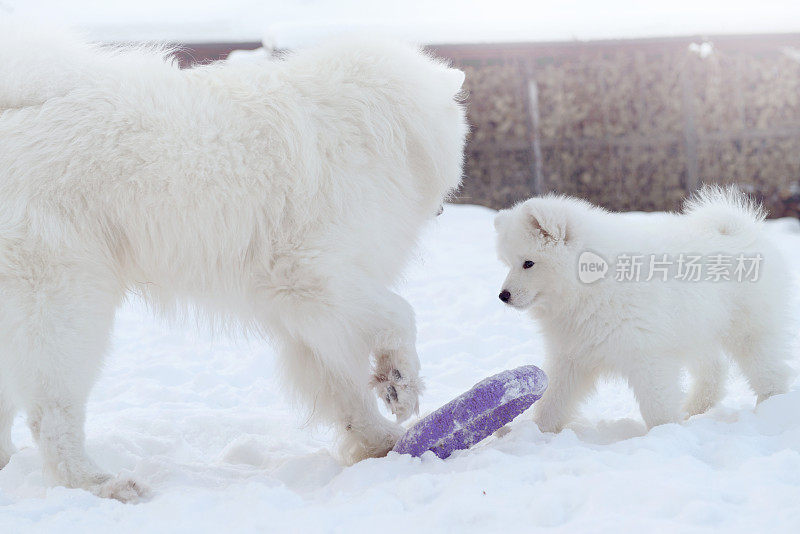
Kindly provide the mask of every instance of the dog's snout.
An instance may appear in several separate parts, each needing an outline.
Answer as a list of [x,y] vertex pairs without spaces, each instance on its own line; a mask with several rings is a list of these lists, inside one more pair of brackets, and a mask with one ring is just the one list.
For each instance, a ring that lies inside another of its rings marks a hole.
[[499,299],[504,302],[507,303],[510,299],[511,295],[509,291],[504,289],[499,295]]

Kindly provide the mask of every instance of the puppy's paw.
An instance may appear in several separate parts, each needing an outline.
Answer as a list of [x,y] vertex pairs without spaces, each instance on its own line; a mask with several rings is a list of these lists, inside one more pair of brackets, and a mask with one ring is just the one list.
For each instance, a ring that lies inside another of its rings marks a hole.
[[552,411],[544,407],[537,407],[534,412],[534,421],[538,426],[540,431],[544,433],[560,433],[566,423]]
[[539,429],[543,433],[558,433],[562,430],[562,426],[560,425],[549,422],[544,422],[535,420]]
[[377,394],[396,417],[397,422],[403,422],[413,414],[419,414],[419,396],[423,388],[421,380],[415,373],[392,367],[388,369],[376,369],[376,373],[373,377],[371,383]]
[[510,433],[512,431],[510,426],[508,425],[504,425],[504,426],[500,428],[493,433],[494,437],[499,439],[504,437]]
[[124,503],[134,503],[146,498],[151,494],[150,490],[147,486],[131,477],[122,475],[115,477],[110,477],[106,480],[87,489],[99,497],[115,499]]
[[693,416],[705,413],[716,404],[716,399],[705,398],[697,396],[699,397],[692,397],[689,401],[685,403],[682,409],[683,419],[686,420]]
[[8,464],[10,460],[12,455],[17,451],[10,447],[6,449],[0,447],[0,469],[2,469]]

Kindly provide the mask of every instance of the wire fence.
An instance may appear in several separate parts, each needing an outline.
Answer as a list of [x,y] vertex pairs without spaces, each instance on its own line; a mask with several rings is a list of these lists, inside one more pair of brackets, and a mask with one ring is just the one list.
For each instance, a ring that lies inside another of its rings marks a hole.
[[467,150],[466,180],[459,201],[501,208],[532,195],[552,191],[581,196],[612,210],[677,210],[683,197],[702,183],[738,183],[765,203],[773,216],[800,215],[800,34],[704,38],[680,38],[578,43],[545,43],[433,47],[434,52],[466,70],[470,120],[474,130]]

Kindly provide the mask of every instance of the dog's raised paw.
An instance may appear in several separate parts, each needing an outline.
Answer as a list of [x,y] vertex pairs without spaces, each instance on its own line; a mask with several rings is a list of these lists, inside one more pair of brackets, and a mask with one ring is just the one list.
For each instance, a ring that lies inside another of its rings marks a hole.
[[386,372],[376,372],[372,380],[372,385],[376,392],[399,422],[405,421],[413,414],[419,414],[419,398],[422,388],[421,382],[418,377],[408,376],[396,368],[392,368]]

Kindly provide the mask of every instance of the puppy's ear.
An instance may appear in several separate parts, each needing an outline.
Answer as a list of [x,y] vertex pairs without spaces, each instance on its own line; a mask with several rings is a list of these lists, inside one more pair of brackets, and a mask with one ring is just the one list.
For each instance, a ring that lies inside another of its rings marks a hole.
[[509,210],[500,210],[496,215],[494,219],[494,225],[496,232],[500,232],[506,227],[511,216]]
[[537,203],[526,203],[526,211],[527,223],[529,228],[535,237],[556,244],[566,244],[569,239],[569,226],[566,214],[562,210],[555,208],[542,206]]
[[450,93],[454,95],[460,91],[462,87],[465,80],[465,73],[459,69],[453,68],[447,68],[446,73],[447,86]]

